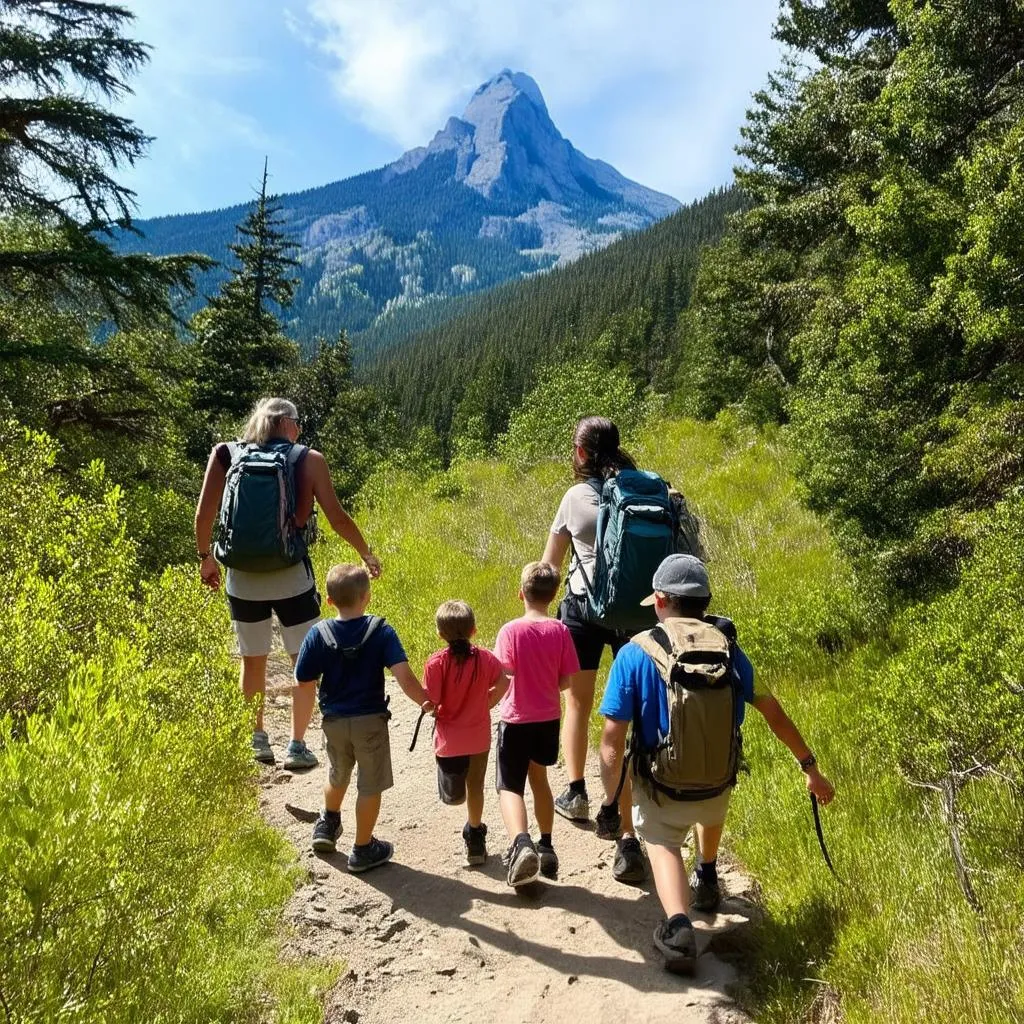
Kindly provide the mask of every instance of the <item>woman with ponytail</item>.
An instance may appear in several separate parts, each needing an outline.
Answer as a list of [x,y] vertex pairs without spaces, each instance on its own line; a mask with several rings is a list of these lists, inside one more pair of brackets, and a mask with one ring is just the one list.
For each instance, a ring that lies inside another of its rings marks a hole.
[[[601,416],[589,416],[579,421],[574,431],[572,464],[575,483],[565,492],[552,524],[542,559],[560,571],[567,552],[572,552],[564,597],[559,608],[559,618],[571,632],[581,670],[575,675],[567,695],[562,741],[569,786],[555,801],[556,812],[573,821],[584,822],[591,818],[585,776],[589,723],[594,701],[596,677],[604,648],[609,646],[614,656],[630,637],[588,620],[587,591],[594,577],[596,531],[600,491],[605,481],[623,469],[637,469],[633,459],[621,448],[619,430],[613,422]],[[647,871],[642,851],[633,831],[631,786],[628,779],[619,800],[623,834],[618,840],[612,875],[620,881],[632,883],[644,880]]]
[[483,822],[484,788],[491,738],[490,710],[504,696],[508,681],[501,663],[489,650],[472,645],[471,638],[477,633],[473,609],[463,600],[448,600],[438,608],[435,619],[438,635],[448,646],[429,657],[424,667],[423,684],[430,702],[434,705],[436,722],[434,739],[439,797],[447,805],[467,804],[467,821],[463,829],[467,865],[485,864],[487,827]]

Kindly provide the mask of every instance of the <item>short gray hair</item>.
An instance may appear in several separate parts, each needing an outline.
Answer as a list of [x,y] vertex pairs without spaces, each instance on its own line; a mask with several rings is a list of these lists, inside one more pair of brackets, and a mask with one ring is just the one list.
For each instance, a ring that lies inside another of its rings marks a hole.
[[298,421],[298,408],[289,400],[272,396],[258,401],[243,429],[242,440],[250,443],[265,444],[277,434],[277,430],[283,417]]

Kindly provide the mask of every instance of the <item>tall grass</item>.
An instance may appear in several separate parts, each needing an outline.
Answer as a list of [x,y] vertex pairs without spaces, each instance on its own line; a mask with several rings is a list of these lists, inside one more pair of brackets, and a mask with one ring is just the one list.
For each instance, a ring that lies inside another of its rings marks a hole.
[[[945,828],[931,796],[907,786],[874,737],[871,712],[878,675],[893,654],[883,622],[820,522],[801,506],[782,442],[723,419],[711,426],[673,420],[644,428],[628,441],[639,463],[662,473],[689,496],[707,522],[715,612],[731,615],[764,683],[781,698],[837,787],[837,800],[822,817],[840,881],[828,874],[817,848],[803,776],[755,713],[748,716],[745,750],[753,771],[737,787],[725,843],[759,882],[767,915],[750,952],[743,1001],[760,1022],[831,1020],[837,1005],[848,1020],[1001,1022],[1022,1019],[1021,866],[988,873],[1005,900],[989,900],[984,920],[969,909],[956,882]],[[516,597],[519,567],[541,555],[556,505],[571,479],[567,462],[554,461],[518,471],[499,463],[469,462],[422,480],[407,472],[382,469],[364,490],[361,519],[386,571],[374,588],[373,608],[394,623],[416,668],[437,645],[432,614],[442,599],[461,596],[476,608],[481,643],[492,643],[500,624],[520,613]],[[971,791],[976,813],[993,827],[1021,813],[1008,788],[992,785]],[[334,541],[318,551],[319,568],[352,555]]]

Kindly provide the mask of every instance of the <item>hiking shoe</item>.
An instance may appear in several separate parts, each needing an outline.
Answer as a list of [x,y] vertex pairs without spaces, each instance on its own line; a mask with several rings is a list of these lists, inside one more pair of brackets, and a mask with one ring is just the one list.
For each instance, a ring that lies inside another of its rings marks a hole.
[[617,841],[615,856],[612,869],[613,877],[618,881],[629,884],[637,884],[643,882],[647,875],[646,864],[642,848],[638,839],[632,836],[627,836]]
[[252,735],[251,745],[253,753],[254,760],[263,764],[275,764],[275,756],[270,744],[268,734],[262,730],[255,730]]
[[506,852],[505,860],[508,870],[507,881],[510,886],[517,887],[536,880],[540,872],[540,860],[536,849],[529,835],[524,833],[516,837]]
[[336,848],[336,842],[342,831],[342,826],[340,814],[328,816],[327,812],[322,811],[314,824],[312,836],[312,849],[317,852],[334,852]]
[[574,793],[571,789],[567,788],[562,794],[555,798],[554,807],[557,813],[571,821],[580,822],[589,822],[589,800],[585,793],[583,794]]
[[664,968],[672,973],[691,974],[695,971],[697,956],[695,934],[692,925],[686,915],[679,914],[670,919],[661,922],[655,929],[653,935],[654,944],[664,958]]
[[393,844],[372,837],[370,842],[362,846],[353,845],[348,857],[348,868],[350,872],[360,873],[384,864],[392,858],[394,850]]
[[551,844],[546,844],[539,841],[536,845],[536,850],[539,857],[540,873],[546,878],[553,880],[557,879],[559,864],[558,857]]
[[606,806],[602,804],[595,818],[595,834],[598,839],[611,840],[619,839],[622,835],[621,816],[617,805]]
[[290,770],[303,769],[309,769],[317,766],[319,762],[317,757],[308,747],[304,741],[296,740],[291,740],[287,749],[283,767]]
[[690,877],[691,907],[698,912],[712,913],[717,910],[721,902],[722,897],[720,885],[718,880],[712,883],[707,881],[695,870]]
[[466,848],[466,865],[471,866],[486,864],[487,854],[486,841],[487,827],[483,823],[477,827],[473,827],[467,821],[462,833]]

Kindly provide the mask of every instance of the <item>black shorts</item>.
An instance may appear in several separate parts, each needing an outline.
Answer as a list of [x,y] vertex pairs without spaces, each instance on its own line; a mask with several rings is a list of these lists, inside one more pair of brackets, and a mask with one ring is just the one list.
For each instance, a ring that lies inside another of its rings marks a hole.
[[486,771],[489,755],[489,749],[481,753],[470,755],[446,756],[436,756],[438,793],[442,802],[447,805],[460,805],[466,801],[467,786],[481,790],[486,776]]
[[268,600],[248,600],[228,595],[231,621],[247,623],[261,622],[271,618],[272,613],[276,614],[282,627],[290,627],[299,625],[320,617],[320,597],[315,586],[302,594],[284,599]]
[[515,723],[500,722],[498,728],[497,748],[496,787],[498,791],[506,790],[523,796],[525,789],[530,762],[545,766],[555,765],[558,758],[560,720],[541,722]]
[[609,629],[586,620],[586,598],[567,592],[559,606],[558,617],[568,629],[572,637],[581,671],[596,671],[599,667],[602,653],[605,646],[611,646],[613,657],[631,639],[627,633]]

